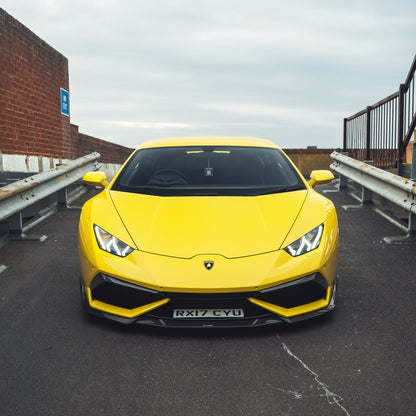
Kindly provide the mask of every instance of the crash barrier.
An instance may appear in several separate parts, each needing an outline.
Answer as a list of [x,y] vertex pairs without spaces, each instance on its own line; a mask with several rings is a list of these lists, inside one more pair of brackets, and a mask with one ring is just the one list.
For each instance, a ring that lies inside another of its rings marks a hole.
[[340,189],[347,187],[347,178],[362,186],[362,192],[361,205],[357,206],[346,206],[345,209],[364,208],[372,205],[372,192],[376,193],[387,200],[409,212],[407,231],[407,235],[398,237],[385,237],[384,241],[390,244],[407,243],[416,243],[416,182],[399,176],[383,170],[379,168],[372,166],[372,162],[362,162],[351,158],[346,155],[334,151],[331,155],[333,162],[329,167],[340,175]]
[[98,163],[99,153],[95,152],[78,159],[68,162],[48,171],[31,176],[0,188],[0,221],[8,219],[9,233],[10,238],[16,240],[44,240],[47,236],[28,236],[23,233],[22,216],[23,210],[31,206],[41,200],[54,194],[57,194],[57,205],[58,209],[64,209],[68,208],[68,186],[81,179],[86,172],[93,170],[97,170],[101,165]]

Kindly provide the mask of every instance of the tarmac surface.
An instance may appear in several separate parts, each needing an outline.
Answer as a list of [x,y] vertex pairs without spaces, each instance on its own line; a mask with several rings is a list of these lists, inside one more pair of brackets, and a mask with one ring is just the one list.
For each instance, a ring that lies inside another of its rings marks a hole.
[[[79,273],[77,239],[78,210],[59,212],[32,229],[28,234],[47,234],[45,242],[10,242],[0,249],[0,264],[8,266],[0,275],[0,415],[60,415],[105,415],[252,416],[257,415],[306,416],[415,415],[416,398],[416,245],[387,245],[382,237],[404,233],[372,210],[346,211],[341,206],[357,203],[346,191],[325,194],[337,205],[340,229],[337,306],[334,312],[304,323],[243,330],[166,330],[118,325],[86,316],[81,307],[78,282]],[[321,189],[334,189],[334,184]]]

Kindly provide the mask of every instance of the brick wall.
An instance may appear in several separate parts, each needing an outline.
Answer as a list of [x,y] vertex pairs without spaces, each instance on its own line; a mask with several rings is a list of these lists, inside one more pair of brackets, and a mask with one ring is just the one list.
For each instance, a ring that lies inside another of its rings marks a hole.
[[71,124],[72,159],[80,157],[91,152],[96,151],[101,155],[99,160],[103,163],[113,163],[122,164],[130,155],[134,149],[129,148],[106,141],[80,133],[78,126]]
[[70,130],[70,118],[61,114],[60,99],[60,87],[69,91],[68,59],[54,49],[2,9],[0,9],[0,152],[12,154],[41,154],[45,156],[70,158],[71,153]]
[[68,159],[74,159],[89,153],[93,149],[101,154],[100,161],[104,163],[123,163],[133,150],[80,133],[77,126],[70,124],[70,117],[61,114],[60,88],[69,91],[68,59],[50,46],[0,7],[0,152],[6,154],[50,157]]

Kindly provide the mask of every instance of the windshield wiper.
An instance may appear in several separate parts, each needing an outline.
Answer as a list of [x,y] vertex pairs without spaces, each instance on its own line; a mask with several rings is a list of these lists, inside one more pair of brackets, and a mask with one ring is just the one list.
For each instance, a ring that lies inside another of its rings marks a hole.
[[216,196],[220,195],[216,192],[212,192],[209,191],[205,192],[200,192],[187,194],[190,196]]
[[254,196],[263,195],[279,193],[289,192],[297,190],[302,190],[306,188],[301,184],[297,184],[297,185],[288,186],[272,187],[261,189],[256,191],[251,194]]

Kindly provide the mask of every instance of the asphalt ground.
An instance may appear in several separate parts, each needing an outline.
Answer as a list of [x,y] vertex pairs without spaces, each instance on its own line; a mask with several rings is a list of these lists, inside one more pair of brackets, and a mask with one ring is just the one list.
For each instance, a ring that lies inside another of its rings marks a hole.
[[80,211],[59,212],[31,230],[29,234],[47,234],[45,242],[10,242],[0,249],[0,263],[8,267],[0,276],[0,415],[112,415],[176,415],[180,416],[289,415],[303,416],[348,415],[415,415],[416,369],[415,351],[416,315],[416,245],[388,245],[382,241],[383,236],[403,234],[398,228],[371,210],[345,211],[341,206],[356,203],[345,191],[325,194],[337,205],[340,227],[337,306],[334,312],[304,323],[243,330],[166,330],[138,327],[126,327],[86,316],[81,307],[78,282],[77,224]]

